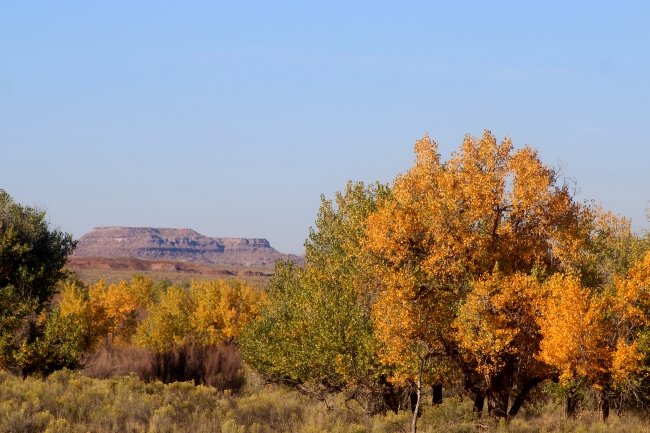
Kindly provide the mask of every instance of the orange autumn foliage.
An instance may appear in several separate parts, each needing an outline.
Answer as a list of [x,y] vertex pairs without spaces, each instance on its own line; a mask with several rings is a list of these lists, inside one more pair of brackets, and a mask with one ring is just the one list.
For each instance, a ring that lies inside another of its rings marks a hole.
[[615,276],[613,285],[599,293],[583,286],[577,278],[559,276],[550,280],[547,286],[549,294],[543,317],[539,321],[543,336],[539,358],[544,362],[559,369],[560,379],[566,382],[576,378],[585,378],[598,389],[619,387],[634,375],[641,371],[643,355],[638,349],[639,332],[645,329],[650,323],[647,313],[650,309],[650,253],[646,253],[643,259],[635,263],[624,276]]
[[493,273],[474,283],[472,292],[468,294],[466,301],[459,310],[454,326],[460,347],[474,355],[477,370],[483,374],[488,376],[502,369],[509,356],[519,356],[523,368],[535,363],[534,357],[540,340],[539,327],[536,322],[538,316],[541,299],[541,285],[536,277],[519,273],[508,276]]
[[500,143],[487,130],[481,139],[466,136],[460,150],[447,162],[441,162],[437,145],[426,136],[415,144],[416,159],[413,167],[395,180],[391,195],[369,219],[367,248],[378,258],[379,294],[374,307],[374,319],[378,337],[385,348],[380,355],[385,363],[399,366],[395,381],[415,380],[417,362],[452,357],[468,377],[480,372],[471,386],[477,393],[486,392],[490,407],[500,404],[501,417],[509,398],[507,380],[499,377],[517,371],[522,377],[521,389],[527,389],[539,381],[544,369],[534,357],[540,338],[535,318],[540,304],[534,275],[544,276],[572,269],[585,246],[580,221],[585,210],[573,201],[567,186],[558,183],[558,172],[541,162],[536,151],[528,147],[515,151],[509,138]]
[[103,279],[94,284],[90,284],[86,287],[77,282],[69,282],[64,285],[60,305],[62,316],[74,316],[75,323],[81,325],[85,351],[92,351],[105,339],[115,346],[122,347],[130,345],[138,326],[138,315],[153,302],[153,284],[152,279],[135,275],[130,282],[122,281],[117,284],[107,285]]

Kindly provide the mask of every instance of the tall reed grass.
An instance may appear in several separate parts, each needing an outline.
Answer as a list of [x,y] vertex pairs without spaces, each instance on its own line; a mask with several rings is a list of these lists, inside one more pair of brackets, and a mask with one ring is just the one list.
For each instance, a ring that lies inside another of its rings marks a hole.
[[177,345],[171,350],[161,353],[145,349],[132,347],[116,348],[109,345],[102,346],[98,350],[85,360],[86,368],[82,369],[82,374],[91,378],[104,379],[127,375],[134,373],[145,382],[160,381],[166,384],[177,382],[191,381],[196,385],[205,385],[213,387],[220,391],[228,390],[235,392],[239,391],[245,383],[244,366],[236,343],[232,342],[218,346],[204,346],[190,341],[181,345]]

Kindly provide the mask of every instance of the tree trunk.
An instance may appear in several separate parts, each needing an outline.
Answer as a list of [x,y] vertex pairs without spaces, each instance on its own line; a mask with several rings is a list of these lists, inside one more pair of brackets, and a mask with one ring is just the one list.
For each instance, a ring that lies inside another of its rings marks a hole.
[[484,408],[485,396],[483,393],[479,392],[475,395],[474,402],[473,412],[477,414],[481,414]]
[[411,432],[416,433],[417,429],[417,419],[418,419],[421,400],[421,389],[422,373],[424,361],[425,360],[421,359],[419,369],[417,381],[416,385],[417,399],[413,416]]
[[609,415],[609,410],[610,410],[608,397],[607,396],[605,390],[597,391],[597,399],[599,415],[600,421],[606,423]]
[[415,413],[417,404],[418,396],[417,390],[410,390],[409,392],[409,396],[410,406],[412,413]]
[[520,391],[515,398],[512,404],[508,413],[508,416],[510,419],[516,416],[522,405],[528,397],[531,390],[538,384],[543,380],[537,378],[533,378],[524,383]]
[[513,366],[512,357],[509,357],[501,371],[497,375],[490,378],[489,383],[490,384],[488,394],[488,411],[497,418],[508,418],[508,406],[512,382],[512,378],[514,370]]
[[382,375],[380,378],[379,383],[381,387],[381,394],[383,402],[387,408],[397,414],[399,410],[400,406],[400,400],[397,395],[398,393],[395,388],[391,383],[386,380],[385,376]]
[[574,388],[568,390],[567,394],[566,405],[565,413],[567,418],[571,418],[575,416],[578,403],[578,397]]
[[432,387],[432,405],[438,405],[442,404],[443,399],[442,395],[443,387],[441,384],[434,384]]

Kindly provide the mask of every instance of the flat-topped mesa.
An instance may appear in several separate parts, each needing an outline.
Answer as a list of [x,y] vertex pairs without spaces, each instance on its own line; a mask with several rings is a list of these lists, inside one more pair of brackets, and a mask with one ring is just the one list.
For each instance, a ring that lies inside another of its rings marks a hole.
[[251,238],[253,239],[241,238],[210,238],[218,243],[224,245],[225,249],[229,251],[271,248],[270,243],[265,239],[259,239]]
[[290,254],[283,254],[272,248],[269,242],[265,239],[225,238],[213,238],[202,235],[192,229],[126,227],[98,227],[82,236],[73,255],[80,257],[128,257],[152,260],[168,260],[245,266],[272,266],[277,259],[291,260],[299,264],[305,262],[303,257]]

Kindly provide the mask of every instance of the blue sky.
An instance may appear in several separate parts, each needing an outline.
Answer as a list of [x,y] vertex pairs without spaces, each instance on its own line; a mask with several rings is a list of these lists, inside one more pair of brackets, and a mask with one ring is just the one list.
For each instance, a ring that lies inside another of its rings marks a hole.
[[650,198],[650,143],[647,130],[650,114],[650,4],[646,2],[347,2],[86,2],[0,2],[0,186],[20,202],[46,207],[51,223],[78,237],[100,225],[188,227],[208,236],[265,237],[281,252],[303,253],[303,243],[317,216],[321,193],[330,198],[350,180],[389,182],[411,165],[413,143],[425,133],[438,141],[444,158],[461,144],[464,134],[479,135],[488,128],[499,138],[510,134],[517,148],[530,143],[547,163],[564,166],[565,175],[577,181],[580,200],[590,199],[633,219],[634,226],[646,229],[645,209]]

